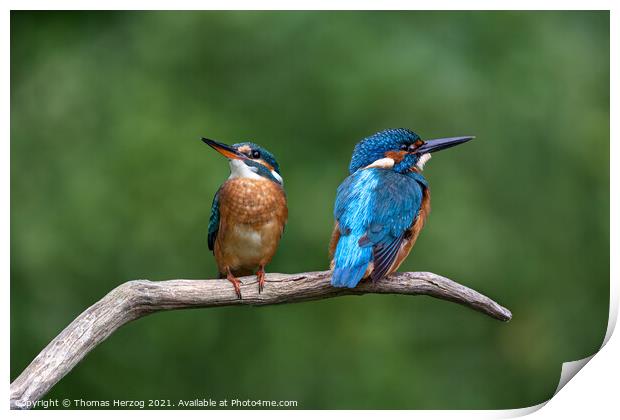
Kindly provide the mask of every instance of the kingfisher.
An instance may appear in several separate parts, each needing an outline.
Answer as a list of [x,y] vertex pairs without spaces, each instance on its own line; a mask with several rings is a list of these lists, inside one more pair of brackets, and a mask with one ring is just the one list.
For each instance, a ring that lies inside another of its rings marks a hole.
[[430,211],[430,187],[422,173],[425,163],[431,158],[431,153],[449,148],[472,140],[474,136],[467,136],[425,140],[409,129],[399,128],[384,130],[362,140],[355,146],[349,167],[349,175],[337,189],[334,211],[335,223],[329,247],[331,266],[333,270],[331,284],[336,287],[354,288],[364,277],[376,281],[397,270],[414,245]]
[[214,254],[220,277],[228,279],[233,285],[237,297],[241,300],[240,282],[236,277],[257,274],[259,294],[263,291],[265,283],[265,267],[271,260],[275,253],[282,235],[288,216],[287,202],[279,166],[273,154],[255,143],[246,142],[229,145],[203,137],[203,141],[229,160],[230,176],[221,186],[214,196],[208,228],[208,247]]

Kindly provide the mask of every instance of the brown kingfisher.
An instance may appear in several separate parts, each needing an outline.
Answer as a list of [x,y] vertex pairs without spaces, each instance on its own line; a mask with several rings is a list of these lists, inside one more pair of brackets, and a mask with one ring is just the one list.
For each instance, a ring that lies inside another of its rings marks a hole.
[[432,152],[443,150],[471,140],[473,136],[445,138],[424,141],[411,130],[401,128],[384,130],[362,140],[355,146],[349,168],[349,175],[338,188],[334,211],[335,225],[330,243],[330,254],[332,271],[332,286],[353,288],[364,278],[369,277],[375,281],[397,270],[412,249],[430,211],[430,192],[428,182],[421,173]]
[[288,217],[288,208],[279,166],[273,154],[255,143],[246,142],[229,145],[202,137],[203,141],[229,160],[230,176],[221,186],[214,196],[208,229],[208,246],[213,252],[221,278],[226,278],[233,284],[237,297],[241,300],[240,282],[236,276],[252,275],[256,271],[259,293],[263,290],[265,283],[265,266],[270,262],[276,251]]

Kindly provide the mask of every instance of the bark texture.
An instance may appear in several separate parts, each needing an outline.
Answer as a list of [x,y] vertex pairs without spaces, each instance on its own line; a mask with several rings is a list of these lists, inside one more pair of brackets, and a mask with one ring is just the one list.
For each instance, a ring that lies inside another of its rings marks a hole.
[[42,397],[92,350],[120,327],[129,322],[155,312],[175,309],[198,308],[237,305],[251,305],[256,306],[298,302],[351,295],[359,295],[371,293],[413,295],[426,295],[464,305],[501,321],[509,321],[512,316],[511,312],[486,296],[446,278],[429,272],[396,273],[375,283],[363,282],[354,289],[337,289],[330,285],[330,271],[321,271],[293,274],[268,274],[266,288],[259,294],[255,275],[241,278],[242,301],[238,299],[231,284],[225,280],[173,280],[153,282],[146,280],[133,280],[120,285],[82,313],[45,347],[23,372],[10,385],[10,408],[28,408]]

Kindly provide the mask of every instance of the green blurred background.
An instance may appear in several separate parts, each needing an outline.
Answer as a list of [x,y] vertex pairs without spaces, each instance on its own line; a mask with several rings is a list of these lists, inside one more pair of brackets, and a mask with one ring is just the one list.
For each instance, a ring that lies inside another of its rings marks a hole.
[[608,12],[15,12],[11,13],[11,379],[15,378],[47,343],[79,313],[117,285],[131,279],[212,278],[217,271],[205,240],[212,196],[228,174],[226,161],[198,140],[203,135],[229,142],[252,139],[275,153],[281,165],[289,201],[290,220],[269,272],[296,272],[325,269],[336,186],[345,178],[352,148],[359,139],[388,127],[411,127],[424,138],[476,134],[475,142],[436,155],[424,172],[433,190],[433,212],[414,250],[400,270],[427,270],[445,275],[488,295],[514,311],[514,320],[503,324],[466,308],[427,297],[365,296],[262,308],[220,308],[155,314],[123,327],[89,355],[48,394],[51,398],[114,399],[188,398],[298,400],[300,408],[498,409],[531,406],[551,397],[557,385],[562,362],[586,357],[599,349],[606,329],[609,297],[609,17]]

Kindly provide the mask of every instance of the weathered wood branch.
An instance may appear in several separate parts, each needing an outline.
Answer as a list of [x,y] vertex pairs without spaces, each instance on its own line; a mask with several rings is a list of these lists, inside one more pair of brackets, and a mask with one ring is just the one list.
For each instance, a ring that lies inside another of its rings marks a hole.
[[462,304],[498,320],[507,321],[511,319],[511,312],[484,295],[441,276],[426,272],[396,273],[376,283],[364,282],[353,289],[335,289],[330,284],[330,271],[293,274],[268,274],[266,288],[259,295],[255,276],[241,278],[243,300],[238,300],[231,285],[227,280],[173,280],[153,282],[146,280],[133,280],[118,286],[80,315],[43,349],[40,353],[10,386],[10,408],[29,408],[45,394],[94,348],[124,324],[152,313],[165,310],[240,305],[266,305],[298,302],[350,295],[360,295],[369,293],[415,295],[425,295]]

